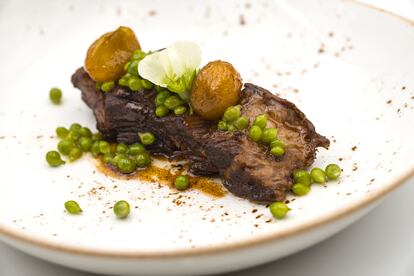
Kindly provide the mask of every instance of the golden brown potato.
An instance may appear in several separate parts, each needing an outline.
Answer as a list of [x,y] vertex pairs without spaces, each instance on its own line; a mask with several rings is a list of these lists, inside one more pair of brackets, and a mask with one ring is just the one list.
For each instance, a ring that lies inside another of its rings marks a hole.
[[240,75],[230,63],[218,60],[209,63],[201,69],[196,78],[193,85],[190,100],[191,105],[195,112],[204,118],[211,120],[217,120],[222,116],[227,107],[237,104],[239,100],[242,83]]
[[121,26],[115,31],[106,33],[99,38],[89,47],[85,61],[84,67],[92,79],[98,82],[112,81],[121,77],[124,73],[123,67],[129,60],[133,51],[141,49],[138,41],[134,33],[130,28]]

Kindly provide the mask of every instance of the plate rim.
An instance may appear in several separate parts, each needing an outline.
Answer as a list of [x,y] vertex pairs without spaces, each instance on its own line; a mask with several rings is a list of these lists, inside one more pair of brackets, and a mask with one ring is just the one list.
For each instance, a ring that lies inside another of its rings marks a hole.
[[[157,259],[204,256],[231,252],[265,244],[304,233],[309,230],[316,229],[338,220],[345,218],[383,198],[392,191],[399,187],[414,176],[414,165],[396,179],[390,182],[386,185],[370,194],[369,196],[358,199],[353,205],[344,207],[335,212],[321,217],[305,224],[299,225],[292,229],[287,229],[281,232],[275,233],[270,233],[253,239],[243,240],[221,245],[216,245],[197,248],[179,249],[172,251],[118,251],[102,249],[96,249],[67,245],[62,245],[57,242],[45,240],[37,237],[32,237],[28,234],[14,231],[0,222],[0,235],[12,240],[32,246],[47,250],[57,251],[64,254],[73,254],[94,257],[138,259]],[[343,0],[343,2],[347,2],[359,5],[365,7],[369,10],[375,11],[387,16],[393,17],[414,27],[414,20],[413,20],[376,6],[356,0]]]

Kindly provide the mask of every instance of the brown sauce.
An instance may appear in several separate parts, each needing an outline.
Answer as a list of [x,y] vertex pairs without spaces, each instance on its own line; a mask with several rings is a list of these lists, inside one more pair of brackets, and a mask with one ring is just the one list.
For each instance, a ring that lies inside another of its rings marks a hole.
[[[169,186],[172,189],[174,189],[174,181],[176,177],[180,174],[179,172],[175,173],[168,169],[159,167],[152,164],[148,167],[142,170],[136,171],[135,173],[128,175],[122,174],[118,172],[109,166],[104,163],[100,160],[97,160],[96,166],[98,171],[110,177],[118,179],[127,180],[139,180],[152,183],[158,183]],[[207,195],[214,197],[220,198],[225,196],[226,192],[222,184],[217,182],[212,179],[205,177],[195,177],[189,175],[190,189],[194,189],[198,190]]]

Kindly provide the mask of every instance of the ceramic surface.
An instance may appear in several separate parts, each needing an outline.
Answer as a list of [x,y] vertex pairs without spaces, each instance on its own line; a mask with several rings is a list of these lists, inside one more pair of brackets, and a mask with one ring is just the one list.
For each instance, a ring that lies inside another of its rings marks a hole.
[[[0,92],[0,231],[2,240],[39,257],[68,266],[96,272],[118,274],[198,274],[223,272],[259,264],[293,253],[328,237],[362,216],[385,195],[413,175],[414,103],[414,23],[350,1],[289,1],[81,1],[4,1],[0,3],[0,34],[5,38],[0,45],[2,88]],[[297,198],[289,197],[291,211],[286,219],[279,221],[273,220],[266,207],[227,194],[220,198],[214,198],[194,189],[179,193],[165,186],[151,183],[113,179],[98,172],[93,158],[85,158],[75,163],[52,170],[44,161],[45,152],[56,147],[55,127],[78,122],[93,128],[95,123],[92,113],[81,101],[79,92],[71,86],[70,76],[83,62],[87,48],[99,35],[120,25],[126,25],[134,28],[144,50],[158,49],[178,40],[191,40],[200,44],[203,52],[203,64],[216,59],[228,60],[237,68],[245,82],[254,82],[295,103],[315,125],[318,132],[328,137],[332,142],[330,150],[320,149],[314,166],[323,166],[334,161],[345,170],[339,181],[313,187],[309,196]],[[132,205],[131,217],[121,222],[113,216],[111,208],[118,199],[127,199]],[[81,216],[68,216],[63,209],[63,201],[76,199],[85,211]],[[62,106],[54,106],[48,100],[48,90],[53,86],[61,87],[64,93]]]

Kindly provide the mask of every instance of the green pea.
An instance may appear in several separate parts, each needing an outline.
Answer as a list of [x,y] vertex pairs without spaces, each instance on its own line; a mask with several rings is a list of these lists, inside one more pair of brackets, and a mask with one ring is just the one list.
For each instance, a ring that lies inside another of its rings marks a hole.
[[184,102],[177,96],[169,96],[169,97],[165,99],[164,104],[168,109],[173,110],[177,107],[183,104]]
[[49,151],[46,155],[46,160],[51,167],[57,167],[66,163],[62,160],[60,155],[59,152],[55,151]]
[[146,132],[142,133],[138,133],[141,143],[145,145],[150,145],[154,143],[155,142],[155,138],[153,134],[150,132]]
[[261,128],[262,129],[266,128],[267,122],[267,115],[265,114],[260,114],[262,115],[258,115],[255,119],[253,123],[253,125],[255,125]]
[[56,129],[56,133],[59,138],[63,139],[67,137],[69,133],[69,130],[67,128],[63,127],[57,127]]
[[272,148],[278,146],[284,148],[285,148],[285,143],[282,141],[278,139],[276,139],[272,141],[269,146],[271,147],[269,148]]
[[105,141],[100,141],[99,144],[99,149],[100,153],[104,154],[112,152],[111,151],[111,147],[109,143]]
[[248,135],[250,139],[257,142],[258,141],[259,141],[262,135],[262,130],[259,126],[253,125],[249,130],[249,131]]
[[102,82],[101,89],[104,92],[109,92],[113,89],[115,85],[114,81],[108,81],[103,83]]
[[237,130],[237,128],[232,124],[228,124],[227,127],[227,131],[229,132],[233,132]]
[[227,123],[224,121],[220,120],[218,123],[218,126],[217,126],[219,130],[226,131],[227,129]]
[[135,160],[137,167],[145,167],[149,165],[151,161],[151,159],[150,154],[148,152],[144,152],[136,155]]
[[49,97],[50,99],[53,104],[59,104],[61,103],[62,93],[61,89],[55,87],[51,89],[50,88]]
[[71,124],[71,125],[69,129],[71,131],[78,131],[83,127],[78,123],[75,123]]
[[310,190],[310,186],[305,185],[300,183],[297,183],[292,186],[292,191],[295,195],[302,196],[308,194]]
[[79,131],[80,135],[83,137],[92,137],[92,133],[90,129],[86,127],[82,127]]
[[98,133],[94,133],[92,136],[92,140],[95,141],[99,141],[103,139],[101,138],[103,138],[101,133],[97,132]]
[[124,66],[123,70],[124,68],[124,71],[128,71],[129,65],[130,67],[131,62],[127,62]]
[[117,168],[121,173],[128,174],[134,172],[136,168],[136,164],[134,160],[128,157],[121,157],[117,159],[117,163],[116,164]]
[[275,202],[271,204],[269,208],[271,213],[273,216],[274,217],[278,219],[283,219],[291,209],[283,202]]
[[326,182],[326,178],[325,171],[319,168],[313,168],[310,173],[311,179],[312,177],[313,182],[317,183],[322,184]]
[[163,117],[167,116],[170,110],[166,107],[163,105],[159,105],[161,106],[157,106],[155,110],[155,113],[157,117]]
[[299,183],[304,185],[309,186],[311,185],[312,181],[310,174],[306,171],[304,170],[296,170],[293,172],[293,176],[295,183]]
[[75,141],[77,141],[81,136],[79,130],[71,130],[68,135],[67,138],[68,139]]
[[159,92],[167,90],[167,88],[160,86],[156,85],[155,88],[156,92],[159,93]]
[[123,86],[128,86],[128,79],[127,79],[123,77],[118,80],[118,85]]
[[70,152],[68,156],[69,157],[69,161],[73,162],[74,161],[78,160],[83,154],[82,150],[81,149],[77,147],[73,147]]
[[147,55],[144,51],[140,50],[135,50],[132,54],[131,59],[134,60],[141,60]]
[[119,153],[124,154],[128,153],[129,149],[129,148],[126,144],[122,143],[120,143],[116,145],[116,153]]
[[278,131],[278,129],[274,128],[265,128],[262,133],[260,140],[261,142],[265,144],[269,144],[274,140],[276,139]]
[[132,77],[133,77],[130,73],[126,73],[123,77],[124,78],[127,80],[128,80]]
[[96,81],[95,86],[96,90],[101,90],[101,83],[97,82]]
[[341,168],[336,164],[330,164],[326,166],[325,171],[326,175],[329,180],[335,180],[340,176],[341,172]]
[[179,106],[174,109],[174,114],[178,116],[182,115],[187,111],[187,107],[183,105]]
[[131,77],[128,81],[128,85],[131,90],[133,91],[137,91],[141,89],[143,88],[141,87],[143,87],[140,79],[136,77]]
[[143,88],[148,90],[153,89],[154,86],[153,83],[145,79],[141,79],[141,81]]
[[102,159],[104,163],[108,164],[112,164],[113,158],[112,154],[110,153],[106,153],[108,154],[104,154],[103,159]]
[[100,151],[100,146],[99,148],[100,142],[101,141],[94,141],[90,150],[92,154],[94,157],[98,157],[99,156],[101,152]]
[[189,186],[189,179],[187,175],[181,175],[177,177],[176,178],[174,181],[174,186],[179,190],[184,190],[188,188]]
[[239,118],[241,113],[240,111],[240,107],[238,106],[231,106],[227,108],[224,113],[223,118],[226,122],[232,122]]
[[270,153],[275,156],[280,156],[284,155],[285,151],[283,147],[278,146],[274,146],[276,147],[271,148]]
[[139,62],[138,60],[134,60],[132,61],[131,61],[128,67],[127,72],[134,76],[138,76],[138,68]]
[[129,153],[132,155],[136,155],[141,153],[145,153],[146,151],[145,147],[141,144],[139,143],[136,143],[132,144],[129,148]]
[[80,148],[83,152],[87,152],[91,149],[93,142],[93,141],[91,137],[82,137],[78,140],[78,144]]
[[156,106],[159,106],[164,105],[165,100],[170,96],[172,95],[167,91],[165,90],[158,92],[157,97],[156,95],[155,102]]
[[111,164],[115,166],[117,166],[118,161],[122,158],[127,158],[129,157],[125,154],[116,154],[112,159]]
[[79,214],[83,212],[83,211],[77,202],[72,200],[71,200],[64,202],[64,206],[67,212],[71,214]]
[[68,155],[72,149],[75,145],[73,141],[73,140],[68,139],[64,139],[59,142],[57,147],[60,153],[64,155]]
[[123,200],[116,202],[113,208],[114,214],[120,219],[125,219],[130,213],[130,206],[128,202],[124,200]]
[[234,122],[234,126],[238,129],[241,130],[247,128],[247,127],[249,123],[248,118],[246,116],[242,116],[240,117]]

